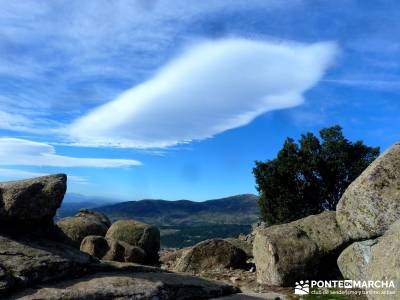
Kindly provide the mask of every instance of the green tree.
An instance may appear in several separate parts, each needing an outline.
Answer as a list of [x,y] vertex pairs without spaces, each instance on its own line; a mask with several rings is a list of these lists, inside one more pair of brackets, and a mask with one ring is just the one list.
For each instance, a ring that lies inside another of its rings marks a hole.
[[335,210],[338,202],[347,187],[379,154],[379,148],[366,146],[362,141],[351,142],[344,137],[341,127],[338,125],[320,130],[320,140],[312,133],[303,134],[297,143],[291,138],[287,139],[275,159],[264,162],[257,161],[253,172],[255,176],[257,189],[260,195],[259,202],[262,220],[271,225],[289,222],[309,215],[319,213],[326,210]]

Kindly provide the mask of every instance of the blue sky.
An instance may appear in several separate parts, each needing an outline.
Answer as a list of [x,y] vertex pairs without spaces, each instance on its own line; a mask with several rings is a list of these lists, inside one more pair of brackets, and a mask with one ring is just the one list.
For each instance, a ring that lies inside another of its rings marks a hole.
[[287,136],[296,138],[305,131],[317,132],[321,127],[340,124],[349,140],[363,139],[367,144],[384,148],[399,140],[400,132],[400,5],[398,1],[243,0],[229,1],[148,0],[134,1],[89,0],[85,1],[12,1],[0,0],[0,180],[11,180],[58,172],[69,174],[69,192],[109,197],[123,200],[151,198],[203,200],[242,193],[255,192],[254,181],[251,171],[255,161],[273,158]]

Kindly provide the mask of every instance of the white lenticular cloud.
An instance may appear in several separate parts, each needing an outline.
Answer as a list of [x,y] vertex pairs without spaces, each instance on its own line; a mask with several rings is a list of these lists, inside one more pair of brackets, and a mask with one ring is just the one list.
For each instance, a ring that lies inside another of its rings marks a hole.
[[68,129],[68,133],[75,142],[85,145],[100,146],[114,146],[140,148],[160,148],[197,140],[206,139],[224,131],[246,125],[259,115],[269,111],[297,106],[303,102],[303,93],[317,84],[334,60],[337,48],[334,43],[326,42],[307,45],[290,43],[277,43],[239,39],[226,39],[215,41],[205,42],[189,49],[179,57],[163,68],[151,79],[126,91],[115,99],[95,109],[71,124]]
[[55,150],[53,146],[45,143],[37,142],[23,139],[13,138],[0,138],[0,165],[29,166],[39,166],[62,167],[98,167],[107,168],[142,165],[139,161],[135,160],[125,159],[89,158],[73,157],[56,154]]

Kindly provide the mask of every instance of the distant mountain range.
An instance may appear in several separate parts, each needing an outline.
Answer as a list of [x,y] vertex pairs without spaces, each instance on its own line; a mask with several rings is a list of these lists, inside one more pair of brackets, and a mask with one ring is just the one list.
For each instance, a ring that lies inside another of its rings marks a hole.
[[[179,225],[194,226],[200,226],[216,224],[226,224],[249,225],[257,222],[259,215],[259,211],[257,201],[258,197],[251,194],[244,194],[218,199],[210,200],[202,202],[196,202],[188,200],[169,201],[165,200],[157,200],[147,199],[143,200],[104,204],[107,202],[113,202],[116,200],[104,199],[101,202],[97,199],[80,198],[75,195],[69,196],[59,210],[58,216],[62,217],[75,214],[78,209],[84,207],[91,208],[104,213],[113,220],[122,219],[134,219],[160,226],[175,226]],[[75,201],[67,200],[74,197]]]
[[82,208],[94,208],[112,203],[116,203],[117,200],[109,198],[98,197],[81,195],[82,194],[68,193],[65,196],[61,206],[57,212],[57,218],[61,218],[74,215]]

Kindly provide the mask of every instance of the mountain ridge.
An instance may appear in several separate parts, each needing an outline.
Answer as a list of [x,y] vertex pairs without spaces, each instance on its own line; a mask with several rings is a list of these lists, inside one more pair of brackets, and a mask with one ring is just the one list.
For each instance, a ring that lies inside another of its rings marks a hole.
[[141,200],[120,202],[96,207],[93,209],[108,215],[112,220],[123,219],[136,219],[148,223],[162,226],[187,225],[230,224],[249,225],[257,221],[259,215],[257,202],[258,196],[251,194],[243,194],[233,196],[199,202],[183,199],[174,201],[158,199],[145,199]]

